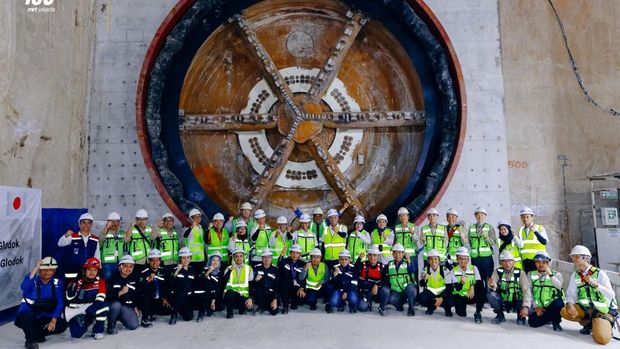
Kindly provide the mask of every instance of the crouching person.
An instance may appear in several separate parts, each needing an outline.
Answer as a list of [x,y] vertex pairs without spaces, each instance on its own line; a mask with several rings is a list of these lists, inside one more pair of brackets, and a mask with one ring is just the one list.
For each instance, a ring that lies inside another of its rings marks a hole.
[[531,327],[541,327],[551,322],[554,331],[562,331],[560,310],[564,307],[564,294],[562,288],[563,282],[561,274],[551,269],[550,264],[551,259],[546,251],[538,251],[533,259],[535,264],[536,270],[528,273],[528,277],[524,279],[523,288],[523,292],[532,295],[532,307],[527,307],[525,300],[521,315],[524,317],[529,310],[529,315],[528,322]]
[[131,256],[125,255],[119,261],[119,268],[107,281],[107,300],[109,304],[109,308],[107,334],[112,335],[117,334],[116,323],[119,320],[127,330],[135,330],[139,325],[138,315],[136,308],[139,294],[137,273],[133,273],[135,262]]
[[469,304],[475,304],[476,308],[474,315],[474,321],[478,324],[482,322],[481,312],[486,299],[486,295],[479,271],[476,266],[470,263],[469,251],[465,247],[461,247],[456,250],[457,264],[451,271],[449,278],[453,286],[452,296],[454,300],[455,311],[459,317],[466,317],[466,306]]
[[190,264],[192,253],[189,248],[185,247],[180,249],[178,254],[180,262],[172,274],[172,313],[169,322],[170,325],[176,325],[179,314],[185,322],[193,319],[193,306],[191,300],[193,290],[195,275],[194,267]]
[[145,328],[153,327],[152,322],[156,319],[154,315],[170,315],[172,310],[171,302],[169,302],[170,292],[170,275],[167,268],[161,267],[161,252],[156,249],[149,250],[148,261],[148,267],[141,271],[139,279],[139,287],[141,294],[139,308],[142,312],[142,316],[140,325]]
[[232,252],[233,262],[227,269],[224,275],[224,282],[225,286],[224,297],[224,301],[226,308],[226,318],[229,319],[233,318],[233,312],[234,308],[238,309],[240,315],[246,313],[246,310],[253,310],[253,301],[250,295],[250,290],[249,283],[254,280],[254,274],[252,268],[244,262],[245,258],[245,252],[241,249],[237,249]]
[[104,336],[103,332],[109,309],[106,299],[106,285],[104,280],[99,275],[101,268],[101,263],[97,258],[91,257],[83,264],[83,276],[69,284],[66,291],[67,305],[65,309],[65,316],[69,324],[70,333],[73,338],[82,338],[87,331],[89,326],[94,323],[92,330],[92,336],[96,339],[102,339]]
[[437,308],[444,307],[446,317],[452,317],[451,307],[453,306],[452,291],[454,286],[446,280],[449,274],[449,270],[445,267],[439,265],[441,254],[435,249],[428,251],[427,256],[428,265],[424,267],[420,274],[420,287],[423,288],[417,298],[420,305],[428,307],[425,314],[432,315]]
[[[305,302],[309,305],[310,310],[316,310],[319,298],[323,298],[326,303],[331,292],[331,286],[329,283],[330,273],[325,263],[321,262],[322,254],[318,248],[314,248],[310,253],[310,262],[307,263],[300,275],[300,279],[305,280],[304,284],[297,290],[297,296],[301,298],[305,298]],[[328,313],[332,312],[331,306],[327,302],[325,309]]]
[[591,253],[585,246],[577,245],[572,250],[570,255],[576,270],[571,276],[566,294],[567,305],[559,312],[564,319],[571,321],[579,322],[583,327],[579,332],[584,335],[591,335],[598,344],[608,344],[611,339],[614,320],[618,315],[618,307],[615,298],[615,293],[606,272],[590,265]]
[[24,332],[26,341],[25,348],[38,348],[38,343],[45,342],[45,336],[62,333],[66,330],[67,325],[61,314],[64,305],[63,298],[63,286],[61,281],[53,276],[58,266],[56,260],[51,257],[46,257],[42,260],[37,262],[36,266],[24,279],[21,286],[23,294],[23,298],[16,315],[15,325],[21,328]]
[[353,267],[350,263],[350,252],[346,249],[339,252],[339,264],[334,267],[333,274],[331,282],[332,282],[333,289],[330,296],[329,302],[332,309],[335,308],[340,312],[344,311],[345,307],[345,303],[348,303],[350,313],[357,313],[358,295],[358,276],[355,272]]
[[279,312],[278,303],[280,288],[280,274],[277,266],[272,265],[273,255],[271,249],[263,249],[261,256],[262,258],[262,262],[254,266],[254,272],[255,276],[254,281],[251,285],[251,289],[260,312],[268,311],[271,315],[275,315]]
[[[394,305],[397,311],[403,311],[403,306],[406,301],[409,305],[407,316],[415,316],[415,311],[414,307],[417,295],[416,284],[415,268],[409,256],[404,253],[405,250],[403,245],[396,243],[392,248],[393,261],[391,259],[383,270],[382,281],[383,285],[380,290],[380,303],[379,312],[381,316],[386,316],[388,303]],[[406,260],[402,257],[406,255]]]
[[[223,309],[222,290],[220,279],[223,273],[221,270],[221,262],[222,258],[220,252],[216,251],[209,254],[209,260],[196,280],[196,285],[197,301],[203,301],[207,303],[201,306],[206,310],[206,317],[212,317],[215,311],[220,311]],[[204,297],[200,295],[199,291],[205,291],[205,296]],[[239,224],[246,224],[242,220]]]
[[383,266],[379,261],[381,253],[377,247],[378,246],[374,246],[368,251],[367,260],[362,262],[363,257],[357,259],[355,266],[355,270],[358,271],[359,279],[359,285],[360,298],[358,304],[358,310],[362,312],[371,311],[373,302],[380,303],[379,294]]
[[518,325],[525,325],[525,317],[520,314],[523,301],[522,282],[521,269],[514,267],[515,262],[515,258],[512,252],[504,249],[499,258],[501,267],[496,269],[491,276],[488,284],[489,288],[487,292],[487,299],[491,307],[497,315],[492,322],[498,324],[505,322],[505,318],[504,311],[517,313],[517,319],[516,321]]

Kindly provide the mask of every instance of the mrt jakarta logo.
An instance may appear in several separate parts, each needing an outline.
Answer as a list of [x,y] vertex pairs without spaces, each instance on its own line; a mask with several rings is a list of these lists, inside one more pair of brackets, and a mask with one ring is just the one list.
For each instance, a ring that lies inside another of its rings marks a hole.
[[53,7],[55,0],[25,0],[25,6],[27,6],[26,13],[51,13],[55,12],[55,7]]

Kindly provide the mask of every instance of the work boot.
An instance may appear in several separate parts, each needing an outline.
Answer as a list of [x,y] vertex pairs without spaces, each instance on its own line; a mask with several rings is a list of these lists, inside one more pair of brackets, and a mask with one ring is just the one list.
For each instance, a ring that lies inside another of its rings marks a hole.
[[380,316],[384,317],[387,316],[387,310],[383,309],[384,308],[379,307],[378,313],[379,311]]
[[144,328],[150,328],[154,325],[150,322],[148,318],[143,318],[141,321],[141,322],[140,326]]
[[[309,309],[312,311],[315,311],[317,308],[317,306],[315,305],[310,305]],[[293,309],[292,306],[291,309]]]
[[118,331],[116,327],[116,323],[115,322],[113,323],[109,323],[106,331],[108,335],[114,335],[118,333]]
[[338,312],[343,312],[345,309],[345,307],[343,306],[339,306],[337,309]]
[[289,310],[290,309],[286,306],[284,306],[281,311],[281,314],[288,314]]
[[37,338],[36,342],[38,343],[42,343],[46,342],[46,340],[45,336],[41,335],[41,336]]
[[226,319],[232,319],[234,316],[232,312],[227,312]]
[[349,313],[353,314],[357,313],[357,309],[353,307],[352,306],[349,310]]
[[446,308],[445,311],[445,316],[448,317],[453,317],[453,314],[450,308]]
[[525,326],[525,324],[526,318],[524,317],[518,316],[516,321],[517,325]]
[[298,309],[298,305],[294,303],[293,302],[290,306],[291,311],[292,310],[294,310]]
[[325,311],[328,313],[333,313],[333,310],[329,304],[328,303],[325,307]]
[[415,316],[415,309],[411,308],[409,308],[408,311],[407,316],[411,317]]
[[584,335],[588,335],[592,333],[592,323],[590,323],[586,325],[580,330],[579,329],[579,333]]
[[39,349],[39,346],[37,342],[26,342],[25,344],[25,348],[28,349]]
[[104,338],[104,334],[101,332],[97,333],[93,333],[92,335],[95,340],[99,340]]
[[198,323],[200,323],[204,321],[205,311],[199,311],[197,316],[196,321]]
[[503,312],[502,311],[498,311],[496,316],[492,321],[493,324],[501,324],[501,323],[505,322],[505,317]]
[[482,319],[481,314],[480,312],[475,312],[474,315],[474,319],[476,324],[478,324],[482,323]]
[[559,332],[563,331],[563,329],[560,324],[561,323],[552,323],[553,329],[554,331]]
[[155,322],[157,319],[158,318],[154,315],[150,315],[148,318],[149,321],[151,322]]
[[169,323],[169,325],[176,325],[177,321],[177,319],[178,315],[175,313],[173,313],[170,318]]

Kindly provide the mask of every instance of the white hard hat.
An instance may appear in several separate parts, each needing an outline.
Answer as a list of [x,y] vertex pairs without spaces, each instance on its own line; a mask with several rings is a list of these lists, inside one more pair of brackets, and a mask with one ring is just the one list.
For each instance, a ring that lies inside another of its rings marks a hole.
[[304,214],[301,215],[299,220],[301,224],[302,223],[308,223],[312,220],[311,219],[309,215],[304,213]]
[[547,261],[551,261],[551,257],[549,255],[546,251],[540,250],[541,251],[537,251],[533,259],[534,261],[539,260]]
[[219,220],[224,221],[225,219],[223,214],[221,213],[216,213],[213,217],[212,221]]
[[524,206],[520,211],[519,215],[524,215],[528,214],[530,215],[534,215],[534,211],[530,208],[526,206]]
[[509,221],[505,219],[500,219],[497,224],[498,228],[503,225],[508,227],[509,229],[511,226],[511,225],[510,221]]
[[290,252],[302,252],[301,246],[298,244],[293,244],[291,247]]
[[360,215],[356,215],[353,222],[356,223],[362,223],[362,224],[366,222],[364,217]]
[[477,207],[474,213],[474,214],[481,213],[486,214],[484,215],[488,214],[485,208],[481,207]]
[[465,247],[459,247],[458,249],[457,247],[456,254],[458,256],[465,256],[469,257],[469,250]]
[[161,254],[160,250],[156,249],[151,249],[149,252],[148,258],[150,259],[153,258],[161,258]]
[[403,245],[399,243],[397,243],[392,246],[392,252],[405,252],[405,249]]
[[119,220],[121,219],[120,215],[116,212],[112,212],[108,214],[107,218],[108,222],[110,220]]
[[240,209],[244,210],[245,209],[250,210],[252,209],[252,205],[248,202],[244,202],[240,207]]
[[184,247],[180,249],[178,255],[180,257],[190,257],[192,253],[188,247]]
[[334,216],[338,217],[339,216],[338,211],[334,209],[330,209],[328,212],[327,216],[328,218]]
[[243,220],[238,220],[238,222],[236,224],[236,229],[243,227],[247,227],[247,222]]
[[215,251],[209,254],[209,259],[211,259],[215,257],[219,258],[221,260],[222,258],[221,253],[219,251]]
[[381,254],[381,253],[376,245],[374,245],[368,250],[367,254],[372,254],[377,255]]
[[234,255],[240,253],[245,254],[245,250],[244,250],[241,248],[236,248],[232,251],[232,255]]
[[407,208],[403,207],[402,207],[398,209],[397,215],[409,215],[409,212]]
[[451,208],[447,211],[446,215],[453,215],[458,217],[459,215],[458,211],[456,209],[452,208]]
[[339,257],[345,257],[350,258],[351,256],[350,252],[346,249],[344,249],[339,252]]
[[132,256],[128,255],[123,255],[125,256],[121,257],[118,263],[119,265],[122,264],[130,264],[134,265],[135,263],[135,262]]
[[148,214],[146,210],[144,209],[139,209],[136,213],[135,217],[138,218],[144,219],[148,218]]
[[162,220],[167,219],[165,218],[170,218],[174,219],[174,217],[171,213],[167,212],[168,213],[164,213],[162,216]]
[[264,210],[260,209],[259,209],[255,211],[254,218],[257,219],[263,218],[266,217],[266,214]]
[[591,253],[589,249],[586,247],[582,245],[577,245],[573,247],[570,254],[571,256],[576,255],[587,256],[591,257]]
[[192,217],[196,215],[202,215],[202,214],[198,209],[194,208],[189,211],[189,217]]
[[91,222],[95,220],[94,219],[92,215],[88,213],[85,213],[81,215],[78,220],[78,223],[82,221],[83,220],[90,220]]
[[435,208],[431,208],[427,211],[427,215],[439,215],[439,213],[437,209]]
[[309,254],[311,256],[322,256],[322,254],[320,250],[321,249],[315,248],[314,249],[313,248]]
[[515,258],[514,255],[509,251],[508,250],[504,250],[500,255],[499,258],[500,262],[502,260],[513,260],[514,262]]
[[273,256],[273,254],[271,250],[272,249],[264,249],[261,254],[261,257],[269,257]]
[[39,268],[40,270],[53,269],[57,269],[58,267],[57,261],[52,257],[49,256],[42,259]]
[[439,257],[437,258],[441,257],[440,253],[436,250],[434,249],[432,249],[427,253],[427,257]]
[[318,215],[316,214],[322,215],[324,214],[323,210],[319,207],[315,208],[313,211],[313,215]]
[[279,224],[288,224],[288,221],[286,217],[284,216],[279,216],[277,219],[276,223]]
[[388,221],[387,216],[385,214],[381,214],[377,216],[376,221],[377,223],[380,220],[385,220],[386,224]]

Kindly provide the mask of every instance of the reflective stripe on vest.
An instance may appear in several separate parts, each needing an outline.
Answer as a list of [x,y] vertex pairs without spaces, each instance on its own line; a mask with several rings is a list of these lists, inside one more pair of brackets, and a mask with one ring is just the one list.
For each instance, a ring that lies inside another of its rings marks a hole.
[[262,229],[258,228],[258,234],[257,238],[255,242],[255,255],[260,257],[263,251],[263,250],[269,247],[269,238],[271,235],[271,228],[268,226],[266,226]]
[[[609,312],[609,306],[605,297],[598,289],[593,287],[587,282],[582,282],[579,272],[575,272],[575,280],[577,287],[577,302],[585,308],[591,308],[593,307],[601,313],[606,314]],[[593,272],[589,276],[594,280],[598,280],[599,269],[592,266],[590,270]]]
[[323,219],[320,224],[316,224],[314,221],[310,222],[309,229],[309,230],[313,231],[319,240],[322,238],[326,228],[327,228],[327,225]]
[[482,231],[480,235],[478,235],[477,230],[477,225],[475,224],[471,225],[469,229],[469,240],[471,249],[470,252],[470,257],[473,258],[490,256],[492,255],[492,251],[491,247],[483,236],[489,236],[491,225],[485,222],[482,227]]
[[231,290],[236,292],[240,294],[244,297],[249,297],[249,281],[250,265],[244,264],[241,269],[241,273],[237,273],[237,269],[233,266],[231,267],[231,271],[229,279],[226,285],[225,290]]
[[[366,244],[361,238],[357,237],[356,231],[352,231],[349,235],[346,242],[347,250],[350,252],[352,261],[355,261],[362,252],[367,253],[367,248]],[[367,234],[366,230],[362,230],[359,234]],[[366,258],[362,259],[365,260]]]
[[399,223],[395,227],[394,231],[395,235],[395,239],[394,243],[399,243],[403,245],[405,249],[405,253],[406,253],[410,256],[415,257],[417,253],[417,244],[411,240],[416,227],[414,223],[408,223],[407,227],[403,227],[403,225]]
[[389,228],[385,228],[382,234],[379,234],[379,233],[378,229],[374,229],[371,234],[371,241],[373,245],[378,246],[376,247],[382,246],[381,253],[382,256],[386,257],[390,257],[391,255],[391,246],[385,243],[385,241],[391,231]]
[[[244,253],[244,261],[246,264],[249,263],[249,255],[251,248],[251,244],[247,239],[241,240],[237,238],[237,239],[233,240],[234,245],[236,250],[236,248],[243,249]],[[228,256],[228,251],[226,251],[226,255]]]
[[497,268],[496,271],[498,275],[498,289],[503,301],[507,302],[511,302],[517,300],[522,300],[523,298],[522,292],[519,281],[521,271],[520,269],[514,268],[509,280],[505,280],[504,273],[505,273],[503,268]]
[[430,266],[427,266],[425,272],[429,277],[427,281],[426,288],[436,296],[441,295],[444,291],[446,287],[445,284],[445,279],[442,275],[442,271],[445,276],[445,269],[442,267],[440,265],[434,277],[431,271]]
[[451,270],[455,278],[456,283],[460,283],[460,278],[464,276],[465,278],[465,282],[462,287],[461,290],[457,291],[455,286],[453,290],[453,295],[459,295],[463,297],[466,297],[469,290],[476,282],[475,277],[475,273],[473,264],[469,264],[464,272],[459,266],[457,266]]
[[285,257],[287,257],[289,253],[288,253],[290,249],[290,241],[284,241],[284,237],[283,237],[286,232],[278,232],[280,233],[276,238],[275,236],[276,232],[275,234],[274,232],[275,242],[272,247],[271,245],[270,248],[272,249],[273,257],[272,264],[276,265],[278,259],[282,253],[282,251],[286,245],[287,249],[287,250],[284,256]]
[[148,255],[148,251],[150,251],[150,243],[148,239],[150,239],[152,230],[151,226],[146,226],[143,232],[144,239],[136,227],[132,227],[131,234],[131,239],[129,245],[129,252],[132,257],[136,260],[140,260],[144,258]]
[[445,261],[446,257],[447,250],[447,246],[445,246],[445,237],[447,233],[445,225],[437,224],[434,234],[429,224],[424,226],[423,226],[421,230],[421,234],[425,237],[425,241],[423,257],[424,260],[427,260],[427,254],[432,248],[438,251],[440,255],[440,260],[441,262]]
[[502,246],[503,242],[500,238],[497,239],[498,252],[500,255],[503,251],[510,251],[514,258],[515,259],[514,264],[514,268],[522,269],[521,255],[520,251],[515,242],[513,238],[510,244],[506,246],[504,250],[502,250],[502,252],[499,252],[499,248]]
[[160,230],[161,236],[159,245],[159,249],[161,253],[161,261],[178,261],[178,236],[176,232],[173,227],[171,232],[167,232],[165,229],[161,228]]
[[[538,306],[542,307],[546,307],[556,299],[560,296],[563,298],[563,291],[556,288],[553,284],[548,274],[543,283],[537,271],[533,271],[529,273],[531,279],[532,287],[532,294],[533,298]],[[555,276],[558,272],[552,271],[552,276]]]
[[324,281],[326,272],[326,267],[324,263],[320,262],[316,272],[313,267],[308,268],[306,279],[306,288],[314,290],[320,290],[321,286]]
[[308,256],[311,251],[316,247],[315,242],[315,236],[313,232],[309,230],[306,232],[301,229],[296,232],[297,234],[296,243],[301,246],[301,258],[304,262],[308,262],[309,258]]
[[118,230],[117,235],[108,233],[107,232],[105,241],[100,245],[100,252],[102,263],[117,263],[120,257],[120,256],[124,255],[124,234],[125,234],[123,230]]
[[453,233],[448,242],[448,253],[450,254],[451,260],[456,260],[456,251],[458,248],[463,246],[462,239],[461,241],[461,236],[460,225],[452,227],[453,228],[447,227],[448,230],[456,228]]
[[395,260],[388,261],[388,276],[390,283],[390,289],[396,292],[402,293],[407,286],[414,283],[409,273],[408,268],[408,264],[406,261],[402,260],[399,268],[397,270]]
[[210,243],[207,247],[207,252],[210,256],[214,252],[219,252],[222,258],[222,262],[228,262],[229,258],[228,257],[228,249],[227,249],[229,242],[229,234],[226,228],[222,228],[222,238],[220,239],[215,229],[211,228],[209,231],[210,237]]
[[342,231],[346,232],[346,227],[338,223],[334,231],[331,226],[328,226],[323,236],[324,247],[325,253],[324,260],[330,260],[328,261],[338,260],[338,256],[340,252],[346,247],[346,237],[342,237],[337,233]]
[[542,225],[535,224],[533,228],[526,235],[526,229],[524,226],[520,227],[519,232],[519,236],[523,241],[523,246],[521,250],[521,255],[522,259],[533,259],[538,251],[546,251],[546,247],[540,242],[534,233],[534,230],[538,232],[542,229]]

